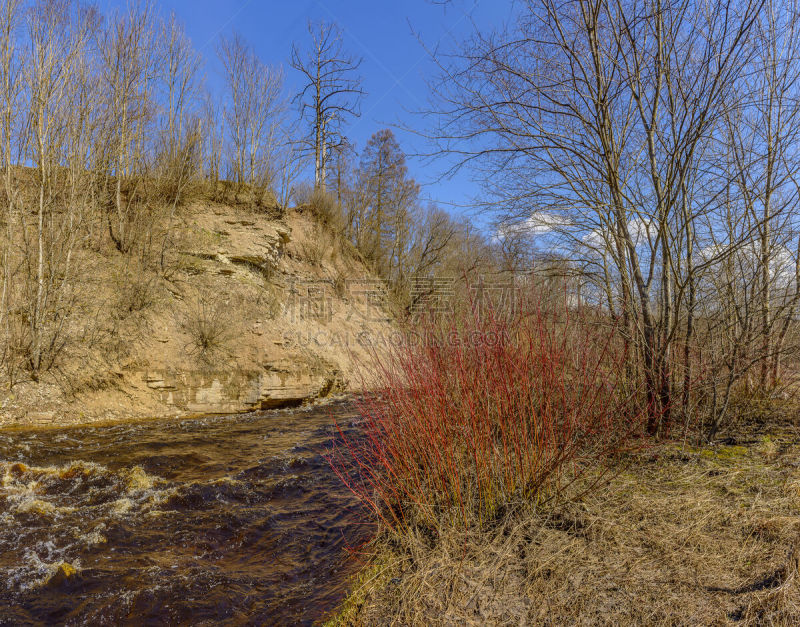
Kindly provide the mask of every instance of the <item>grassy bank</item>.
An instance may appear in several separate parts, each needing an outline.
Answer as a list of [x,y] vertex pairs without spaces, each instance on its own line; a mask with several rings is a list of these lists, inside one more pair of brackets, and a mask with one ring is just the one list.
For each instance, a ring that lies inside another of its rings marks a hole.
[[791,625],[800,621],[800,587],[797,570],[800,535],[800,445],[797,426],[785,423],[738,429],[738,436],[723,444],[696,447],[677,442],[666,442],[634,456],[605,487],[569,504],[538,512],[531,510],[507,518],[490,530],[451,530],[436,536],[379,536],[372,547],[374,559],[354,583],[353,593],[330,625],[427,624],[719,624],[733,623]]

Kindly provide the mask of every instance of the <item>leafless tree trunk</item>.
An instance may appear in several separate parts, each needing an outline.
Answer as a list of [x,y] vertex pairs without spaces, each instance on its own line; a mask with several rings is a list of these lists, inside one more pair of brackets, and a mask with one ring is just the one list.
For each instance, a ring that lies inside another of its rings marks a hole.
[[359,100],[365,94],[358,72],[361,60],[349,55],[344,49],[342,32],[336,24],[330,23],[309,24],[308,31],[311,38],[311,47],[305,58],[296,45],[292,49],[291,66],[304,76],[304,88],[295,98],[301,103],[303,117],[307,119],[311,128],[309,148],[314,157],[315,187],[325,190],[327,165],[331,149],[342,141],[341,127],[347,116],[359,116]]
[[156,68],[155,23],[152,6],[148,4],[134,4],[125,13],[113,16],[99,38],[98,47],[101,57],[105,102],[109,116],[106,121],[105,134],[112,166],[108,177],[113,181],[113,213],[107,212],[109,234],[120,252],[130,251],[137,234],[135,230],[137,194],[135,176],[145,171],[144,142],[148,133],[144,132],[153,117],[153,111],[150,105]]
[[19,68],[16,63],[15,50],[17,43],[16,31],[20,13],[21,0],[7,0],[3,6],[3,11],[0,20],[0,94],[2,142],[3,192],[3,232],[0,236],[0,261],[2,273],[0,291],[0,331],[2,335],[0,351],[0,359],[6,366],[10,380],[13,380],[12,363],[10,352],[12,337],[9,315],[12,284],[12,224],[14,220],[15,202],[16,193],[12,181],[12,143],[13,127],[19,91]]
[[78,243],[84,204],[76,196],[77,186],[75,178],[85,167],[85,163],[71,164],[65,186],[58,181],[62,151],[69,153],[76,148],[75,141],[85,150],[84,135],[86,120],[80,118],[81,104],[86,102],[86,70],[84,59],[93,24],[87,15],[77,10],[70,0],[55,2],[40,2],[33,6],[27,19],[28,27],[29,62],[26,69],[26,89],[29,99],[29,158],[35,167],[37,192],[35,225],[30,231],[23,216],[20,227],[23,242],[28,330],[26,362],[34,378],[52,365],[65,343],[64,330],[69,313],[68,301],[74,289],[74,252]]
[[231,143],[233,178],[239,185],[246,183],[259,189],[272,191],[276,177],[275,153],[278,147],[280,127],[283,121],[285,107],[282,95],[283,75],[281,68],[273,68],[263,64],[252,49],[237,33],[230,39],[223,39],[217,52],[225,69],[226,85],[229,104],[224,111],[226,126]]

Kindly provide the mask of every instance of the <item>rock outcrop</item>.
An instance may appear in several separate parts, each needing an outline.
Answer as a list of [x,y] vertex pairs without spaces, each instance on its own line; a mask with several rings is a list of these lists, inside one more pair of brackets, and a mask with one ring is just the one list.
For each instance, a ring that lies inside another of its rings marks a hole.
[[147,386],[158,393],[162,404],[191,413],[223,414],[300,405],[305,401],[321,398],[342,388],[342,378],[333,367],[326,373],[314,373],[306,369],[280,366],[267,366],[264,370],[206,372],[157,370],[144,373],[143,378]]
[[[361,260],[303,211],[289,211],[281,221],[257,211],[203,203],[185,208],[175,229],[166,272],[155,272],[145,266],[133,272],[118,265],[126,261],[96,253],[94,288],[108,305],[99,313],[107,314],[106,339],[93,351],[77,352],[66,365],[69,374],[47,382],[22,382],[0,400],[0,426],[80,424],[196,414],[221,414],[293,406],[349,390],[360,381],[356,365],[369,355],[370,338],[388,337],[392,329],[385,310],[361,285],[372,277]],[[126,306],[115,310],[116,298]]]

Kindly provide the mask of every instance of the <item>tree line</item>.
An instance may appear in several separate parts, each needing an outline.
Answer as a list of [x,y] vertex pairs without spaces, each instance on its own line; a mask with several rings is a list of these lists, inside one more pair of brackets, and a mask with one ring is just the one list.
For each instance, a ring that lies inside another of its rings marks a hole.
[[[79,321],[96,315],[86,303],[93,286],[87,251],[111,249],[124,258],[134,275],[140,270],[167,275],[179,209],[192,194],[201,193],[215,201],[233,202],[278,215],[290,205],[317,199],[345,242],[349,241],[368,266],[389,283],[402,309],[409,310],[410,282],[457,257],[453,247],[479,244],[467,225],[420,201],[419,187],[409,175],[402,151],[390,130],[376,133],[358,157],[345,132],[349,120],[358,115],[363,95],[359,58],[348,52],[337,24],[309,22],[306,40],[292,47],[288,62],[302,80],[297,94],[288,94],[283,66],[265,62],[239,34],[221,37],[214,49],[221,75],[219,81],[209,81],[205,62],[175,15],[162,15],[151,1],[133,2],[104,16],[94,5],[72,0],[4,0],[0,8],[0,186],[0,357],[9,381],[38,376],[54,368],[69,342],[90,341],[93,330]],[[305,193],[303,179],[310,170],[313,177],[312,194]]]
[[437,57],[440,74],[432,86],[438,97],[439,130],[430,137],[442,152],[459,146],[459,167],[473,166],[485,184],[487,207],[492,210],[509,247],[525,237],[565,259],[583,298],[624,321],[632,375],[643,379],[651,412],[649,430],[656,434],[702,410],[712,435],[730,413],[731,403],[741,391],[772,396],[796,374],[797,331],[800,288],[800,153],[797,149],[800,115],[800,9],[795,1],[753,0],[698,1],[694,0],[534,0],[518,3],[509,27],[493,31],[477,28],[473,38],[447,56]]

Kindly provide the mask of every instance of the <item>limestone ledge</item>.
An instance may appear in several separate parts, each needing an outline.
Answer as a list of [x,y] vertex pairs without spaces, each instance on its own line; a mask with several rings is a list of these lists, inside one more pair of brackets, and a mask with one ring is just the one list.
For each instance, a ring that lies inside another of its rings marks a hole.
[[326,396],[338,386],[339,377],[337,372],[322,374],[276,370],[212,372],[157,370],[151,370],[143,373],[143,379],[147,386],[159,395],[161,403],[187,412],[221,414],[294,406],[303,402]]

